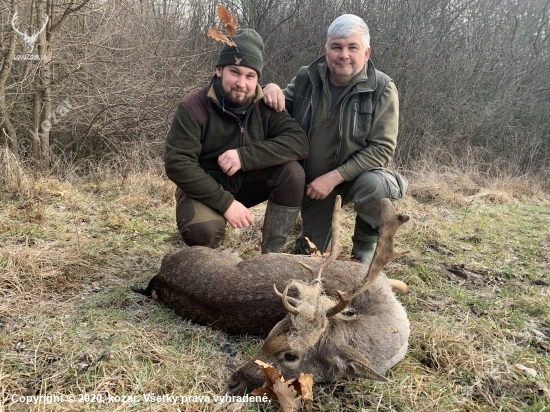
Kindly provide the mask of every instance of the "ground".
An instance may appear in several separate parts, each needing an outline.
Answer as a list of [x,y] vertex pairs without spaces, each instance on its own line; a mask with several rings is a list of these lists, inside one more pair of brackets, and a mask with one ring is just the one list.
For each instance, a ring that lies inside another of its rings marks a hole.
[[[236,410],[250,411],[277,410],[276,404],[213,403],[214,396],[226,394],[227,363],[241,363],[260,347],[261,337],[231,335],[178,318],[171,310],[130,291],[131,285],[145,285],[158,269],[164,253],[183,247],[174,223],[173,185],[159,172],[106,173],[70,178],[38,177],[12,165],[0,190],[0,410],[14,411],[115,410],[185,411]],[[411,292],[399,298],[407,310],[412,325],[408,356],[388,373],[388,384],[359,379],[314,386],[314,401],[304,409],[327,411],[550,411],[550,196],[520,181],[482,185],[461,176],[426,177],[410,173],[411,186],[407,197],[398,204],[398,211],[412,217],[396,236],[397,247],[412,251],[385,269],[389,276],[406,282]],[[237,247],[244,258],[259,254],[264,204],[254,208],[255,227],[229,231],[220,248]],[[353,211],[348,205],[342,229],[344,253],[350,254]],[[300,230],[298,220],[291,238]]]

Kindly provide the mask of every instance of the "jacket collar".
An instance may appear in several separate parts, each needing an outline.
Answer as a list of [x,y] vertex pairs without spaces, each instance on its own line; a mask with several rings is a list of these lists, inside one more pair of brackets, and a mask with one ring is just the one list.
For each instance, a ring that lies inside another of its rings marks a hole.
[[[376,87],[376,70],[372,62],[369,58],[362,70],[354,76],[351,82],[351,87],[358,92],[372,92]],[[328,69],[325,55],[321,57],[308,66],[308,71],[312,79],[317,83],[320,81],[326,85],[328,78]]]

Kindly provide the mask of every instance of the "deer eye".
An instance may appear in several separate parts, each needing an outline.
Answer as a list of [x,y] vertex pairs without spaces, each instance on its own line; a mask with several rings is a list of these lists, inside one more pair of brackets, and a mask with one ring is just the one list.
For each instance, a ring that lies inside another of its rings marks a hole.
[[292,361],[296,361],[298,358],[299,357],[294,354],[289,352],[290,353],[285,353],[284,357],[285,361],[292,362]]

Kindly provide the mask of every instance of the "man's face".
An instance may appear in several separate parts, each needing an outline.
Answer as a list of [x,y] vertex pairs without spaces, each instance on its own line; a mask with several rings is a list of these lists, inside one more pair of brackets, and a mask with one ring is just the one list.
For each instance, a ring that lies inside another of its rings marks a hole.
[[346,38],[332,38],[325,50],[325,54],[330,73],[330,82],[336,86],[346,86],[356,74],[362,70],[370,55],[371,49],[363,46],[362,41],[362,37],[360,33],[356,33]]
[[228,65],[221,67],[216,67],[216,74],[221,80],[221,84],[225,99],[228,101],[231,106],[238,107],[245,107],[252,101],[256,94],[256,87],[258,83],[258,74],[254,69],[244,66]]

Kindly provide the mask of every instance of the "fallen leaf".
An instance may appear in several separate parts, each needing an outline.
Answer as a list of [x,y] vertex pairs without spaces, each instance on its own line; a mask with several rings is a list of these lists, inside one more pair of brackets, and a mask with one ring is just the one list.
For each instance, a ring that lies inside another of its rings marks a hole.
[[257,360],[254,362],[261,367],[260,373],[267,377],[263,387],[252,390],[251,394],[255,396],[268,396],[269,398],[278,399],[282,412],[292,412],[296,410],[300,407],[300,400],[313,401],[313,375],[301,373],[297,379],[285,380],[281,371],[270,364]]
[[309,401],[313,401],[313,374],[308,374],[300,373],[299,377],[296,381],[298,382],[299,386],[298,392],[304,400]]
[[279,402],[282,412],[292,412],[297,411],[300,405],[300,401],[297,397],[297,392],[292,385],[282,379],[278,379],[273,385],[273,390],[275,393]]
[[263,387],[271,387],[275,381],[282,379],[282,374],[280,370],[274,367],[270,364],[265,363],[259,360],[256,360],[255,363],[262,367],[260,373],[265,376],[266,376],[267,380]]
[[270,399],[276,399],[277,397],[273,390],[267,387],[261,387],[263,388],[258,388],[254,389],[251,393],[252,396],[259,396],[261,397],[266,396]]

